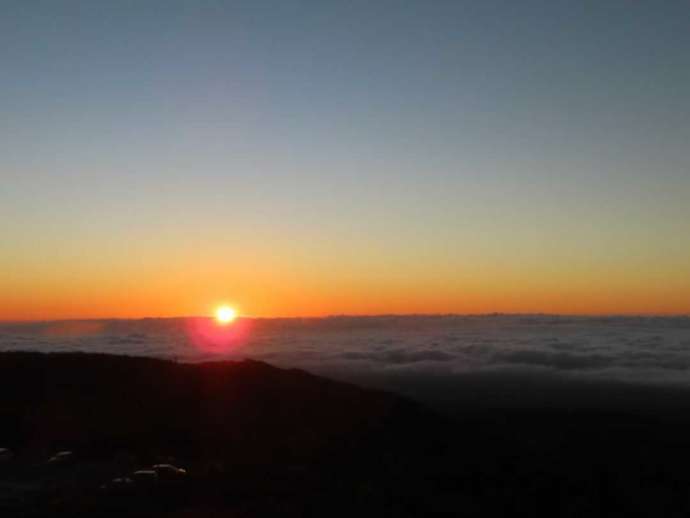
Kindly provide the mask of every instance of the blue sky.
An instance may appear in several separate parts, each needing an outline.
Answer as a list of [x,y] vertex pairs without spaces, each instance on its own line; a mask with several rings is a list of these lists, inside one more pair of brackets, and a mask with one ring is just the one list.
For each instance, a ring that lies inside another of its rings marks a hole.
[[[515,280],[514,299],[530,286],[515,278],[553,276],[553,291],[571,274],[592,286],[620,274],[609,290],[619,290],[631,278],[653,290],[657,301],[676,288],[675,303],[646,305],[642,288],[634,293],[637,311],[690,311],[680,300],[690,293],[689,253],[690,143],[690,6],[685,2],[252,2],[4,2],[0,19],[0,142],[0,215],[6,225],[6,250],[0,259],[16,275],[12,287],[41,289],[36,262],[63,256],[65,268],[99,271],[106,264],[132,270],[131,256],[111,253],[137,244],[141,256],[186,255],[191,245],[219,255],[238,248],[275,256],[277,270],[322,272],[323,284],[348,282],[348,272],[376,272],[384,287],[408,276],[433,285],[429,272],[436,271],[441,285],[453,276]],[[462,281],[432,308],[464,309]],[[554,296],[526,309],[565,309]],[[356,296],[342,310],[356,309]]]

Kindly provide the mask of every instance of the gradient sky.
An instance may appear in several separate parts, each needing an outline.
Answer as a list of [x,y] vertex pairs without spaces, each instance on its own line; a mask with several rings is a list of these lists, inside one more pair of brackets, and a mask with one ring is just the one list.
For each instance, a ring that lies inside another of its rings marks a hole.
[[0,319],[202,315],[222,300],[236,305],[243,314],[262,316],[434,312],[690,313],[690,2],[577,1],[221,2],[2,1],[0,23]]

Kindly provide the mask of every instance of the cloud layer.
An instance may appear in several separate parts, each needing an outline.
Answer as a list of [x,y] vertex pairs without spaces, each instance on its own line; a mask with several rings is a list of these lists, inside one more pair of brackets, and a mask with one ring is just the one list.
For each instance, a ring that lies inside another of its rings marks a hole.
[[303,368],[316,372],[368,373],[372,375],[403,371],[421,374],[447,374],[504,371],[545,372],[563,376],[659,383],[690,384],[690,318],[613,317],[601,318],[539,316],[498,316],[378,317],[311,319],[278,319],[253,321],[242,340],[214,353],[195,346],[187,333],[186,321],[178,319],[159,319],[104,321],[56,326],[52,324],[5,324],[0,327],[0,350],[82,351],[173,358],[183,361],[248,358],[263,360],[282,366]]

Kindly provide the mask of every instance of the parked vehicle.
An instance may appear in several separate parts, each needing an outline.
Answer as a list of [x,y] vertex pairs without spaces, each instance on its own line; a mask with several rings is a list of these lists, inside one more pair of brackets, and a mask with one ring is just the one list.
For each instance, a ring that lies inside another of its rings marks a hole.
[[60,451],[54,455],[48,460],[48,464],[64,464],[69,462],[74,459],[74,455],[72,451]]
[[177,467],[171,464],[157,464],[151,467],[158,475],[160,479],[165,480],[172,480],[181,478],[186,476],[187,472],[185,469]]

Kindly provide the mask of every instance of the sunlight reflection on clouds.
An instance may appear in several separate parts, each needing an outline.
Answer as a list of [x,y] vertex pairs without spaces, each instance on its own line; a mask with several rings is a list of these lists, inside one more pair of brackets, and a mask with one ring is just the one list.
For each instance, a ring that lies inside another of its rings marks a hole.
[[605,317],[505,316],[449,316],[445,317],[341,317],[325,319],[283,319],[247,320],[232,332],[233,347],[199,346],[200,337],[207,341],[209,333],[190,333],[189,329],[206,329],[202,324],[181,319],[108,320],[57,326],[53,323],[7,324],[0,325],[0,350],[29,350],[51,352],[92,352],[159,357],[191,362],[224,359],[253,358],[281,366],[303,368],[320,374],[332,371],[382,373],[398,369],[419,373],[458,373],[504,370],[547,371],[563,375],[657,383],[666,382],[690,384],[690,317]]

